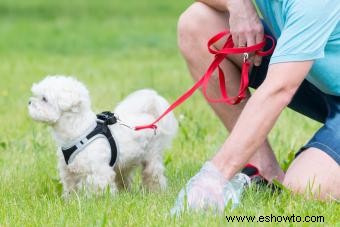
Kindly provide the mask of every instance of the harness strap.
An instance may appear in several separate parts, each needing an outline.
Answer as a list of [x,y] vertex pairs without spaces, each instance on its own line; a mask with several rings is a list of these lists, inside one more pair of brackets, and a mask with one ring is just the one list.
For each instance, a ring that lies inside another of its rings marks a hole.
[[[232,38],[229,31],[224,31],[217,34],[210,39],[207,44],[208,45],[208,49],[211,54],[215,55],[214,59],[202,77],[188,90],[168,107],[155,121],[150,124],[135,127],[134,130],[151,129],[157,130],[157,123],[166,115],[189,98],[198,88],[202,87],[203,94],[208,101],[216,103],[218,102],[233,105],[240,103],[246,96],[246,92],[248,87],[249,81],[249,69],[251,65],[246,56],[242,66],[240,86],[238,94],[232,98],[228,94],[225,83],[225,76],[223,71],[220,65],[223,60],[230,54],[247,54],[253,52],[259,56],[265,56],[269,55],[274,51],[275,43],[274,38],[265,34],[264,39],[262,42],[252,46],[246,47],[235,47],[233,43]],[[213,99],[207,96],[207,91],[208,83],[216,69],[218,69],[219,87],[220,87],[221,97],[217,99]],[[219,50],[212,48],[213,44],[222,39],[223,37],[227,38],[222,48]],[[267,50],[262,51],[266,44],[267,39],[271,40],[272,46]]]
[[[97,137],[102,136],[106,138],[110,145],[111,151],[111,159],[109,165],[112,167],[115,163],[117,159],[118,153],[118,151],[116,143],[109,128],[107,127],[108,122],[101,119],[101,115],[98,115],[98,119],[96,127],[86,136],[70,148],[63,148],[61,149],[63,153],[66,164],[69,164],[70,158],[78,153],[92,141],[97,138]],[[111,120],[112,122],[116,122],[116,120]],[[109,112],[104,112],[105,114]]]
[[97,127],[86,137],[91,137],[89,138],[96,136],[97,134],[101,134],[105,136],[109,143],[111,148],[111,159],[109,165],[112,167],[116,161],[117,159],[117,146],[115,141],[110,130],[106,124],[101,122],[97,122]]

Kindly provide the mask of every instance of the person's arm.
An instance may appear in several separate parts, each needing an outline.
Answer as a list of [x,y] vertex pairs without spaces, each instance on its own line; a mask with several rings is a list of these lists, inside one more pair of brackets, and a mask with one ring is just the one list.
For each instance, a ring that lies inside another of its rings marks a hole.
[[212,160],[205,163],[197,174],[190,179],[184,188],[180,191],[175,204],[171,211],[172,214],[179,214],[187,209],[200,210],[206,210],[210,209],[215,212],[223,213],[226,207],[230,202],[233,208],[238,204],[244,187],[250,180],[247,175],[240,173],[236,174],[254,153],[264,140],[276,121],[283,108],[287,105],[312,66],[313,61],[294,62],[273,64],[269,67],[267,77],[263,83],[249,100],[241,114],[229,137],[218,153],[214,156]]
[[[198,2],[201,2],[217,10],[222,11],[228,11],[229,15],[229,27],[232,38],[235,45],[239,47],[251,46],[263,41],[264,31],[262,23],[252,0],[198,0]],[[254,63],[257,67],[261,62],[261,56],[255,56]]]
[[255,92],[246,105],[230,135],[218,153],[213,157],[212,161],[216,167],[220,170],[227,179],[232,178],[244,165],[256,151],[257,148],[263,143],[269,132],[272,128],[281,112],[289,103],[294,94],[308,73],[312,65],[313,61],[304,61],[302,62],[291,62],[274,64],[270,65],[268,72],[267,77],[263,83]]
[[[262,143],[282,110],[289,102],[299,85],[303,80],[310,69],[313,61],[325,56],[325,48],[330,38],[340,19],[340,3],[334,4],[334,1],[321,1],[297,0],[288,2],[284,12],[285,18],[285,24],[277,43],[275,50],[271,58],[271,64],[266,78],[264,82],[249,100],[241,114],[231,134],[220,151],[213,159],[214,164],[223,172],[225,177],[229,178],[235,174],[248,160],[260,143]],[[325,10],[318,10],[323,7]]]

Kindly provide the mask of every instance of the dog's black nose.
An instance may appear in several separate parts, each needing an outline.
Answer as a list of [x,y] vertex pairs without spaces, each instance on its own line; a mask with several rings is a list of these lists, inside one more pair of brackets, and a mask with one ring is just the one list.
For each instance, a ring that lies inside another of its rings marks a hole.
[[28,102],[29,106],[32,102],[30,101]]

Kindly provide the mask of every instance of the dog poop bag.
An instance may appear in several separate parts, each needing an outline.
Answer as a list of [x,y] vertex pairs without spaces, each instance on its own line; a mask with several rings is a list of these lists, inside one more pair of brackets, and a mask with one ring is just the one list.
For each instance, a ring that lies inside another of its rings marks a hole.
[[193,177],[189,181],[184,188],[182,188],[177,198],[174,206],[171,210],[171,216],[178,216],[185,211],[211,211],[214,213],[222,213],[230,202],[232,210],[240,203],[241,196],[244,189],[250,182],[250,178],[246,175],[242,173],[238,173],[230,180],[226,180],[211,162],[206,162],[198,173]]

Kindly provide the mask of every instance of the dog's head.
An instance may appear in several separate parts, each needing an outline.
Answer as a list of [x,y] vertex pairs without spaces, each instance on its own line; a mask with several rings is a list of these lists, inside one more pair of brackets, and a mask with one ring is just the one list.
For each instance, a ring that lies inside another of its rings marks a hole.
[[30,115],[34,120],[44,122],[50,124],[56,124],[63,114],[68,113],[79,113],[82,111],[88,110],[90,107],[90,102],[89,93],[86,87],[80,82],[73,77],[59,76],[48,76],[38,83],[33,85],[31,90],[33,95],[29,100],[28,110]]

